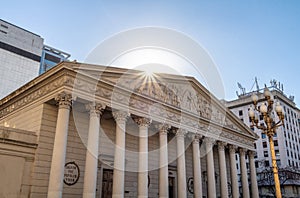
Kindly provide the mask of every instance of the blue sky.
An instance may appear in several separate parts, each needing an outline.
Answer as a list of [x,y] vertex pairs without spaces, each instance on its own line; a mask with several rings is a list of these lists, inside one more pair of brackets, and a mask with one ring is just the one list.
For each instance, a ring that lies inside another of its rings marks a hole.
[[295,96],[296,104],[300,105],[300,73],[298,67],[300,63],[300,1],[294,0],[283,1],[273,0],[266,0],[262,1],[256,0],[242,1],[238,0],[182,1],[171,0],[157,1],[136,0],[120,1],[111,0],[89,1],[59,1],[55,0],[49,1],[23,1],[9,0],[1,3],[1,11],[0,18],[40,35],[45,39],[45,43],[70,53],[73,59],[84,61],[85,57],[102,41],[108,37],[121,31],[133,28],[147,26],[156,26],[170,28],[182,32],[195,40],[207,50],[213,58],[219,69],[225,88],[225,99],[230,100],[236,98],[237,82],[241,83],[247,90],[251,89],[256,75],[261,87],[273,78],[284,84],[285,94]]

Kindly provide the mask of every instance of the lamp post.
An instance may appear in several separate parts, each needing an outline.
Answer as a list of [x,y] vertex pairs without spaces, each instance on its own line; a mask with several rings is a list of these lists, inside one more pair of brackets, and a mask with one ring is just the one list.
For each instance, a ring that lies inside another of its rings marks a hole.
[[[277,114],[279,121],[276,122],[274,116],[273,112],[273,108],[274,100],[272,94],[268,89],[267,86],[264,90],[264,95],[267,102],[266,104],[265,102],[261,104],[260,108],[257,107],[258,99],[257,95],[253,94],[252,96],[252,100],[254,105],[254,111],[251,107],[248,113],[252,123],[252,126],[254,126],[259,129],[263,131],[261,132],[265,134],[268,136],[269,141],[272,160],[274,179],[276,194],[276,198],[282,198],[281,194],[280,183],[278,174],[278,170],[275,153],[274,146],[273,137],[276,133],[276,129],[280,126],[284,125],[284,116],[282,107],[278,102],[275,107],[275,110]],[[259,113],[263,115],[264,125],[259,125],[258,122],[258,118],[257,114]],[[256,111],[257,113],[254,112]]]

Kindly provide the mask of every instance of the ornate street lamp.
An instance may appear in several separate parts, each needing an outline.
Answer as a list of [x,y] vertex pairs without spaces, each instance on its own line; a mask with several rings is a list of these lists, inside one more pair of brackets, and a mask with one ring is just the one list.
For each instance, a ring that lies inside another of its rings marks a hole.
[[[266,104],[265,102],[261,104],[260,108],[257,107],[258,99],[257,95],[253,94],[252,96],[252,100],[254,105],[254,111],[251,107],[248,113],[252,123],[252,127],[254,126],[259,129],[263,131],[261,132],[265,134],[268,136],[269,141],[272,160],[275,188],[276,192],[276,196],[277,198],[281,198],[281,194],[280,183],[278,175],[278,170],[275,153],[273,139],[273,137],[276,133],[276,129],[280,126],[284,125],[284,116],[282,107],[279,102],[275,105],[275,110],[279,119],[280,120],[276,122],[274,117],[273,108],[274,100],[272,95],[267,86],[264,90],[264,95],[267,102]],[[264,123],[266,124],[260,125],[258,124],[259,120],[257,114],[260,113],[263,117]],[[257,113],[254,112],[256,111]]]

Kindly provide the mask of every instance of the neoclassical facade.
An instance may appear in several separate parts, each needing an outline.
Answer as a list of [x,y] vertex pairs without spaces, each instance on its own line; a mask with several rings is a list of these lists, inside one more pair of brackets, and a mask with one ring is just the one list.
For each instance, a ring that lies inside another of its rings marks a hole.
[[[217,99],[194,78],[167,74],[157,74],[149,75],[139,71],[70,62],[63,62],[6,97],[0,100],[0,166],[6,170],[0,186],[3,196],[16,195],[22,197],[90,197],[149,197],[174,198],[197,197],[258,197],[254,159],[254,142],[258,137],[237,118]],[[241,181],[237,181],[236,154],[240,156]],[[251,167],[248,177],[247,166]]]

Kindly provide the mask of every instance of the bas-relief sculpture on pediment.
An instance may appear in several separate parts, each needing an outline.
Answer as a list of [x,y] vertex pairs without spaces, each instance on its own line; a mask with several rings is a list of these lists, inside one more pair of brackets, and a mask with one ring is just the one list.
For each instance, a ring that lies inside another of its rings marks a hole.
[[[158,82],[144,83],[142,79],[133,80],[132,78],[126,78],[122,77],[118,79],[108,80],[104,77],[101,81],[113,83],[113,86],[120,88],[124,88],[131,93],[125,95],[119,91],[113,90],[113,91],[101,88],[95,90],[95,94],[104,97],[110,97],[111,100],[115,102],[121,102],[125,104],[128,104],[133,107],[149,111],[149,105],[145,104],[145,100],[138,100],[131,95],[140,95],[150,99],[170,105],[182,111],[188,112],[200,117],[219,124],[226,127],[231,128],[242,133],[245,133],[239,127],[235,126],[231,120],[227,117],[223,106],[219,107],[216,103],[212,104],[210,97],[199,91],[197,92],[193,87],[190,82],[179,83],[163,82]],[[173,113],[164,112],[159,108],[154,108],[153,105],[150,112],[159,116],[163,116],[175,121],[181,121],[185,118],[181,118]],[[89,89],[85,85],[85,90],[91,89],[90,92],[95,89],[92,85]],[[78,86],[81,83],[77,83]],[[192,122],[190,125],[194,125]]]

